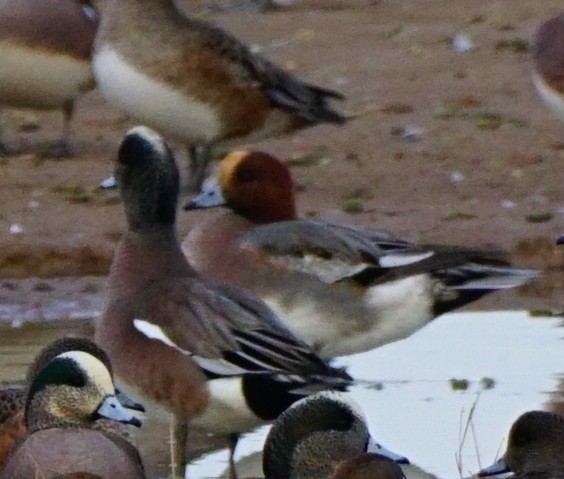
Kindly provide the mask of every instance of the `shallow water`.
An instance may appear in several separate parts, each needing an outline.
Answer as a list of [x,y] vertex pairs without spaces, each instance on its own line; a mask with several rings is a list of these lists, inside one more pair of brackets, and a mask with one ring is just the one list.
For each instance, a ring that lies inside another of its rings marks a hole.
[[[378,349],[341,360],[340,364],[347,365],[352,376],[362,381],[352,389],[351,393],[365,411],[372,433],[377,441],[396,452],[403,454],[426,471],[444,478],[465,477],[492,462],[504,449],[504,439],[513,420],[525,410],[544,407],[564,370],[561,318],[533,317],[524,312],[481,312],[445,315],[410,338]],[[190,477],[216,477],[225,469],[226,452],[217,452],[191,466]],[[247,436],[238,447],[238,458],[245,457],[261,448],[267,431],[266,427]],[[241,477],[256,476],[260,471],[260,456],[254,456],[251,461],[244,461],[246,469],[239,471]],[[451,378],[466,379],[470,382],[467,390],[452,390]],[[461,439],[470,411],[476,405],[466,440]],[[486,389],[481,378],[492,378],[495,382],[492,389]],[[456,457],[460,457],[460,471]]]
[[0,384],[7,384],[19,382],[24,378],[28,366],[33,360],[36,355],[45,345],[62,336],[93,336],[93,329],[88,322],[81,320],[67,320],[63,321],[39,323],[31,322],[22,323],[18,328],[5,324],[0,324]]
[[[359,382],[350,392],[365,411],[370,428],[376,439],[387,447],[410,458],[413,463],[440,477],[452,478],[466,476],[483,466],[489,465],[504,447],[504,439],[513,420],[524,411],[545,406],[564,371],[561,319],[548,317],[532,317],[526,312],[480,312],[445,315],[410,338],[369,352],[339,360]],[[92,335],[92,327],[86,321],[61,321],[45,323],[25,323],[18,329],[0,325],[0,382],[7,383],[23,379],[27,366],[41,347],[56,338],[65,335]],[[260,455],[252,454],[260,450],[268,429],[264,427],[242,439],[236,456],[241,459],[240,477],[260,476]],[[190,478],[218,477],[226,467],[227,452],[219,451],[196,461],[189,469]],[[157,456],[167,452],[165,431],[144,431],[147,441],[163,443],[158,452],[145,457],[146,463],[166,459]],[[454,378],[469,380],[467,390],[453,390],[450,381]],[[461,439],[469,413],[475,404],[475,409],[466,439]],[[488,390],[481,378],[493,379],[493,387]],[[459,472],[457,455],[461,464]]]

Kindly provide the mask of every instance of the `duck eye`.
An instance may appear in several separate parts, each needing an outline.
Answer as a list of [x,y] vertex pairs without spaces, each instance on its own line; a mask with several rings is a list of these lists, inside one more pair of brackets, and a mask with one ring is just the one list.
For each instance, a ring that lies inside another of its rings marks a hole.
[[256,175],[254,170],[247,168],[242,168],[238,170],[237,174],[237,178],[239,181],[244,183],[253,181],[256,179]]

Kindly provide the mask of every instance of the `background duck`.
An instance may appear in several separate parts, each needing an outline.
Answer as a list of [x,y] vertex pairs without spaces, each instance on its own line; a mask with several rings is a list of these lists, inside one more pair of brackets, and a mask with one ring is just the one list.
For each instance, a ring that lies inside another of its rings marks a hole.
[[[304,398],[287,409],[274,423],[266,439],[263,454],[263,468],[265,479],[285,479],[298,476],[302,479],[312,479],[322,477],[331,477],[336,467],[344,461],[349,460],[346,473],[342,470],[337,476],[344,478],[365,465],[372,455],[383,456],[397,463],[408,464],[407,458],[396,454],[382,447],[371,438],[363,413],[357,404],[347,394],[331,391],[326,391]],[[403,477],[400,468],[399,477]]]
[[52,157],[72,156],[72,151],[70,145],[71,125],[75,101],[81,94],[93,88],[95,84],[91,68],[91,53],[97,26],[96,13],[86,0],[19,0],[0,2],[0,103],[9,107],[53,110],[60,109],[64,117],[63,132],[61,138],[44,153]]
[[533,69],[533,82],[543,101],[560,119],[564,120],[564,15],[560,14],[543,22],[538,28],[534,35],[532,47]]
[[217,174],[205,183],[201,194],[186,204],[186,210],[226,205],[231,211],[194,225],[184,241],[183,250],[193,268],[217,279],[249,289],[259,296],[280,315],[293,332],[310,344],[324,358],[357,353],[409,336],[437,316],[473,301],[492,291],[520,285],[538,275],[536,271],[510,268],[498,253],[451,246],[417,245],[371,229],[297,218],[292,178],[288,166],[264,152],[232,152],[219,163]]
[[190,160],[189,188],[196,192],[205,176],[211,146],[220,141],[236,139],[250,141],[286,133],[296,129],[322,122],[342,124],[347,118],[330,107],[329,100],[343,98],[339,93],[303,82],[250,51],[244,44],[220,28],[199,20],[185,16],[176,6],[173,0],[109,0],[102,9],[102,17],[93,57],[93,65],[99,89],[108,101],[134,118],[164,134],[189,146]]
[[96,325],[96,340],[109,354],[120,385],[148,406],[157,406],[171,413],[173,418],[174,444],[172,461],[174,477],[183,477],[187,425],[237,438],[237,434],[251,429],[274,417],[292,402],[307,394],[323,389],[347,387],[351,377],[320,360],[307,345],[292,335],[263,303],[242,290],[201,277],[186,261],[176,237],[175,225],[180,176],[170,149],[159,134],[145,127],[136,127],[126,134],[120,145],[115,174],[119,181],[128,227],[117,248],[111,268],[106,306]]
[[91,354],[81,351],[70,351],[58,355],[37,372],[29,386],[24,413],[28,433],[19,443],[8,459],[0,475],[3,479],[21,479],[40,476],[48,479],[73,472],[90,473],[105,479],[124,477],[135,479],[144,477],[141,460],[135,448],[119,436],[90,429],[93,422],[100,417],[140,427],[140,421],[121,405],[115,396],[115,389],[109,372],[104,363]]
[[548,479],[564,478],[564,456],[562,452],[564,441],[564,419],[561,415],[540,411],[529,411],[520,416],[513,424],[509,433],[507,449],[503,457],[491,466],[483,469],[479,472],[478,476],[491,476],[512,472],[515,479],[525,478]]

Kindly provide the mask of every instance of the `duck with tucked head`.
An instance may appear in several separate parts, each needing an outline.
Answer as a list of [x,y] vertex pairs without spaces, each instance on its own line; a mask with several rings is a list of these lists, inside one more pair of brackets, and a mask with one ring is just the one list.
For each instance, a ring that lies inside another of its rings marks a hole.
[[238,435],[274,418],[291,403],[310,393],[325,389],[346,387],[352,379],[345,373],[332,367],[315,355],[311,348],[293,335],[264,303],[245,291],[201,276],[190,266],[182,252],[176,236],[176,212],[179,189],[179,174],[170,148],[159,134],[145,127],[135,127],[124,136],[119,149],[116,172],[127,220],[127,229],[116,250],[110,272],[106,306],[96,325],[96,340],[110,356],[119,385],[146,405],[163,408],[172,415],[173,446],[172,451],[173,476],[184,476],[186,436],[188,426],[229,436],[232,440],[232,453]]
[[206,180],[201,194],[186,204],[186,210],[226,205],[231,210],[196,224],[183,242],[183,250],[193,267],[216,278],[251,290],[273,308],[296,335],[303,339],[325,358],[362,352],[411,335],[439,315],[464,305],[496,290],[517,286],[537,276],[539,272],[512,268],[500,257],[499,253],[452,246],[417,245],[372,229],[297,218],[292,177],[286,165],[266,152],[232,152],[220,162],[216,175]]
[[304,398],[287,409],[274,423],[266,439],[263,455],[263,468],[265,479],[316,479],[322,477],[341,479],[369,477],[387,479],[401,479],[404,475],[397,464],[410,464],[407,459],[386,449],[372,439],[367,426],[363,412],[357,404],[343,392],[326,391]]
[[75,102],[80,95],[94,87],[95,83],[91,67],[91,55],[98,22],[96,13],[88,0],[19,0],[0,2],[0,104],[12,107],[53,110],[60,109],[64,116],[63,133],[60,140],[49,146],[45,154],[54,157],[71,156],[71,125]]
[[4,479],[27,479],[33,477],[54,478],[61,475],[79,472],[92,474],[107,479],[119,477],[144,479],[142,463],[136,449],[120,436],[91,429],[94,422],[100,418],[140,427],[140,421],[121,405],[115,395],[115,389],[110,373],[104,363],[94,356],[84,351],[69,351],[58,355],[37,371],[28,388],[24,414],[27,435],[20,441],[9,457],[0,475]]
[[509,435],[507,449],[503,457],[491,466],[483,469],[477,474],[481,477],[498,475],[513,471],[515,479],[564,479],[564,418],[560,415],[542,411],[529,411],[520,416],[512,425]]
[[[25,403],[28,389],[39,371],[54,358],[65,352],[85,352],[99,359],[106,367],[113,379],[111,364],[108,357],[104,351],[90,339],[79,337],[66,337],[57,339],[41,350],[31,365],[29,366],[24,385],[0,387],[0,469],[16,444],[27,432],[24,417]],[[114,421],[100,419],[93,422],[91,428],[101,430],[110,431],[126,438],[129,434],[128,428]],[[144,407],[140,404],[133,401],[122,393],[115,391],[121,404],[128,409],[144,412]]]

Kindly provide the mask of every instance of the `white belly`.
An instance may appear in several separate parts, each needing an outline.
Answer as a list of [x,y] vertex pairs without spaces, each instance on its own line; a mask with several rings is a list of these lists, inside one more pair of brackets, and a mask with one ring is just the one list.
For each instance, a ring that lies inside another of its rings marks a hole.
[[94,82],[90,62],[42,50],[36,50],[20,45],[4,41],[0,43],[0,103],[8,106],[30,108],[51,109],[60,108],[64,102],[76,98],[81,92],[86,91],[94,86]]
[[[287,326],[299,337],[314,347],[320,356],[325,359],[364,352],[394,341],[406,338],[428,323],[432,318],[433,297],[432,292],[432,281],[425,275],[418,275],[370,288],[363,297],[352,295],[350,307],[344,302],[336,307],[329,313],[317,305],[314,300],[297,304],[282,303],[274,297],[264,298],[266,303],[279,315]],[[364,317],[355,317],[360,313]]]
[[172,89],[165,84],[159,82],[145,75],[140,71],[126,62],[115,50],[106,47],[95,53],[93,60],[93,67],[99,89],[110,103],[121,109],[136,120],[156,130],[162,134],[173,137],[185,143],[200,142],[210,142],[218,136],[221,131],[219,119],[213,110],[206,104]]
[[225,378],[212,380],[207,382],[210,393],[210,401],[204,413],[196,417],[190,422],[190,426],[199,429],[217,434],[228,434],[236,432],[248,432],[264,423],[265,422],[251,412],[245,401],[242,390],[242,382],[240,378],[236,377],[232,378]]
[[534,73],[533,76],[533,82],[539,94],[545,103],[560,119],[564,121],[564,96],[556,92],[549,88],[543,80],[538,74]]

